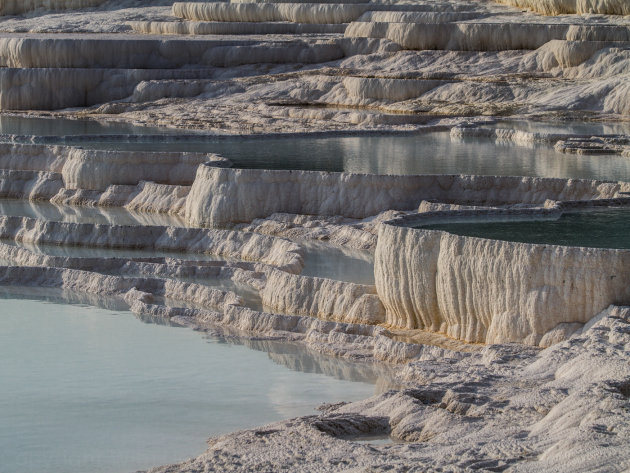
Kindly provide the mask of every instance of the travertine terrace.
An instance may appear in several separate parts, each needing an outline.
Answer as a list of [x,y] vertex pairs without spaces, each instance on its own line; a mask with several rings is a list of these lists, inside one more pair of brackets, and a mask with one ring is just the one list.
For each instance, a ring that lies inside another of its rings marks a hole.
[[[535,169],[527,176],[455,173],[391,175],[238,165],[210,149],[216,136],[273,135],[277,137],[444,133],[452,141],[480,140],[517,149],[555,149],[554,160],[630,158],[630,134],[571,130],[602,124],[618,131],[630,121],[630,8],[627,0],[347,0],[341,3],[311,0],[244,0],[189,2],[125,0],[0,1],[0,110],[1,114],[170,127],[174,134],[50,136],[0,132],[0,286],[50,289],[124,301],[137,315],[205,331],[219,327],[237,338],[300,343],[323,355],[378,365],[390,371],[399,388],[358,403],[326,405],[315,415],[213,438],[196,459],[151,470],[155,472],[256,471],[559,471],[627,471],[630,461],[630,250],[513,242],[463,236],[421,228],[423,223],[444,219],[560,214],[568,209],[630,207],[630,175],[619,173],[615,180],[546,177]],[[374,267],[361,281],[308,271],[307,255],[333,253]],[[206,151],[155,150],[164,144],[206,142]],[[376,436],[391,437],[396,443],[375,444],[356,441]],[[17,201],[31,209],[10,212]]]

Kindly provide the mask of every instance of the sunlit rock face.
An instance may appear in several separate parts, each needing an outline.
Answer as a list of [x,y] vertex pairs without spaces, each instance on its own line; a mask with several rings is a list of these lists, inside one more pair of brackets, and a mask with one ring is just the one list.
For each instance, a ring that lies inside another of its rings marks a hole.
[[426,176],[385,176],[364,174],[332,173],[301,171],[273,171],[217,168],[211,165],[201,165],[198,171],[186,204],[186,217],[191,223],[221,226],[231,223],[247,222],[279,212],[322,215],[338,215],[354,218],[365,218],[389,209],[408,210],[415,209],[422,200],[432,199],[440,201],[482,201],[487,204],[544,203],[546,199],[573,200],[614,197],[627,188],[627,184],[575,180],[481,176],[430,175]]
[[[167,2],[155,0],[140,12],[131,1],[109,2],[94,12],[79,11],[71,16],[42,15],[41,20],[19,17],[5,21],[0,28],[13,34],[0,34],[0,77],[0,110],[49,110],[100,105],[96,114],[115,115],[143,123],[177,125],[245,133],[367,129],[414,129],[435,117],[576,113],[628,115],[627,91],[630,32],[625,2],[618,0],[511,0],[503,2],[302,2]],[[64,33],[34,37],[17,33],[30,31]],[[118,32],[107,36],[72,35],[76,32]],[[522,11],[523,7],[556,16],[543,17]],[[55,8],[49,1],[40,9]]]

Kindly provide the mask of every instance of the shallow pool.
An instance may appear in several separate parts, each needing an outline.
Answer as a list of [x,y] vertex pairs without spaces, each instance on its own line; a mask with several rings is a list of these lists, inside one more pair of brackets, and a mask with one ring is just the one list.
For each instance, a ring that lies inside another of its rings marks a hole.
[[[16,293],[3,289],[0,293],[0,442],[1,469],[3,473],[45,472],[54,473],[84,473],[127,472],[182,460],[203,453],[207,437],[291,417],[313,413],[320,403],[358,400],[376,393],[375,384],[382,374],[373,365],[355,364],[314,354],[298,346],[273,342],[241,342],[216,336],[203,336],[193,331],[154,324],[144,324],[128,312],[64,303],[49,295],[49,301],[16,298]],[[43,299],[45,291],[28,290]]]
[[[45,135],[46,142],[102,149],[207,152],[218,153],[232,160],[237,168],[309,170],[385,174],[450,174],[507,175],[614,180],[630,180],[630,159],[619,156],[594,156],[557,153],[552,146],[545,144],[528,147],[481,138],[451,139],[449,131],[395,135],[388,134],[378,135],[373,134],[333,136],[246,137],[203,135],[198,132],[183,130],[165,130],[158,133],[154,129],[122,124],[100,124],[90,121],[36,119],[20,117],[10,117],[13,122],[0,128],[0,134],[18,131],[22,134]],[[516,121],[495,124],[534,131],[575,132],[630,132],[629,124],[599,124],[576,122],[543,123]],[[41,120],[55,122],[47,129]],[[30,125],[30,120],[40,120],[36,125]],[[76,128],[87,127],[84,131]]]
[[[130,212],[120,208],[104,208],[59,206],[44,202],[31,202],[20,200],[0,199],[0,215],[28,217],[48,221],[118,225],[142,225],[187,226],[184,219],[168,215]],[[325,243],[313,242],[299,242],[304,248],[304,275],[333,279],[364,284],[374,284],[373,265],[373,256],[367,251],[337,248]],[[143,257],[162,256],[183,259],[219,261],[223,260],[234,261],[236,259],[211,255],[130,249],[109,249],[39,244],[40,245],[19,244],[38,253],[60,256],[91,257]],[[3,242],[15,244],[9,240]]]
[[459,141],[452,141],[449,132],[432,132],[409,135],[379,135],[320,137],[225,138],[199,142],[193,140],[134,143],[118,142],[92,143],[81,143],[81,146],[106,149],[169,151],[214,152],[230,159],[236,167],[260,169],[281,169],[404,175],[431,174],[506,175],[614,180],[630,180],[630,159],[619,156],[602,156],[570,155],[556,152],[553,147],[546,145],[524,147],[505,142],[497,142],[482,138],[469,138]]
[[523,219],[522,217],[512,219],[506,218],[499,221],[475,221],[457,222],[423,225],[419,228],[445,231],[459,235],[527,243],[603,248],[630,249],[630,209],[604,209],[567,212],[553,217]]
[[184,218],[165,214],[144,212],[132,212],[120,207],[97,207],[56,205],[49,202],[32,202],[25,200],[0,199],[0,215],[25,217],[48,221],[74,223],[85,223],[115,225],[145,226],[149,225],[185,227],[189,226]]

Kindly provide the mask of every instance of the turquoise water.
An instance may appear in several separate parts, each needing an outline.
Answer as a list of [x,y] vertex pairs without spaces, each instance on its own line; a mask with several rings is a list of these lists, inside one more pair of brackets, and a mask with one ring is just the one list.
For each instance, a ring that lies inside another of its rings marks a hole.
[[542,219],[515,220],[462,222],[444,223],[428,225],[422,225],[421,228],[445,231],[459,235],[527,243],[546,244],[600,248],[630,249],[630,209],[598,210],[567,212],[558,217]]
[[296,345],[249,341],[247,347],[234,340],[156,324],[144,324],[128,312],[39,300],[16,299],[14,293],[3,291],[0,297],[0,442],[1,472],[6,473],[121,473],[182,460],[203,453],[207,437],[314,412],[320,403],[359,400],[374,394],[380,373],[370,365],[354,364],[313,354]]

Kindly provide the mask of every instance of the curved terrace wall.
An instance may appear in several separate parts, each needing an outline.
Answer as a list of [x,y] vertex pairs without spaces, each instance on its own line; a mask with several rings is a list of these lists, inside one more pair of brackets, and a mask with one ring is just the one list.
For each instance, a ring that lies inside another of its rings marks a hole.
[[548,15],[571,14],[586,14],[593,13],[598,14],[621,15],[630,15],[630,4],[625,0],[494,0],[500,3],[521,8],[528,8],[539,13]]
[[[566,338],[611,304],[630,304],[630,250],[603,249],[520,243],[454,235],[444,231],[410,228],[409,225],[416,225],[450,217],[479,217],[491,215],[514,215],[517,211],[493,210],[484,211],[434,212],[410,216],[387,222],[381,226],[375,256],[375,277],[378,294],[386,310],[386,322],[392,326],[439,332],[468,342],[491,343],[517,342],[532,345],[547,346]],[[519,211],[528,214],[546,211],[540,210]]]
[[630,183],[542,178],[487,176],[441,175],[396,176],[326,172],[219,168],[209,164],[201,164],[199,168],[186,203],[186,217],[191,224],[200,225],[223,226],[245,222],[279,213],[342,216],[352,218],[366,218],[387,210],[414,210],[422,200],[482,202],[486,204],[543,204],[547,199],[560,200],[574,200],[612,198],[622,191],[630,191]]

